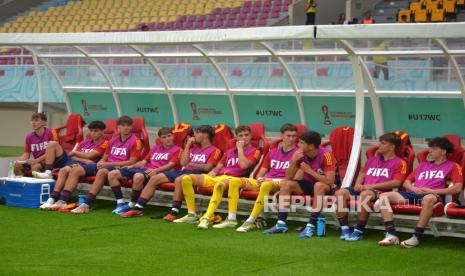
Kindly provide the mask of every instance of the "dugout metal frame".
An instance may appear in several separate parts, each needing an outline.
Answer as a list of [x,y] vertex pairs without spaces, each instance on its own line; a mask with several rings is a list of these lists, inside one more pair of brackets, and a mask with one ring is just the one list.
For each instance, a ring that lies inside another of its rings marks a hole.
[[[21,47],[31,52],[38,85],[38,112],[43,110],[43,94],[41,82],[40,65],[45,66],[54,76],[62,91],[67,110],[71,112],[69,93],[76,91],[110,91],[113,96],[118,115],[123,115],[117,92],[147,91],[167,94],[174,122],[178,124],[179,120],[173,95],[180,92],[195,94],[204,93],[227,95],[232,109],[235,126],[240,123],[234,95],[252,93],[270,95],[295,95],[301,124],[306,124],[305,111],[301,95],[355,95],[355,130],[354,141],[346,176],[343,182],[344,187],[349,187],[353,180],[361,150],[363,136],[365,106],[364,99],[367,95],[372,104],[376,136],[384,133],[383,116],[378,96],[444,96],[461,98],[465,106],[465,76],[455,57],[465,56],[465,45],[458,49],[449,49],[447,39],[465,39],[465,23],[435,23],[431,24],[383,24],[360,25],[296,26],[275,27],[161,32],[81,33],[46,34],[0,34],[0,47]],[[447,58],[453,69],[459,90],[455,91],[384,91],[377,88],[368,68],[366,58],[375,56],[398,57],[418,57],[441,56]],[[285,58],[296,57],[316,57],[329,55],[349,58],[352,67],[354,82],[354,91],[340,90],[312,90],[299,88],[296,79]],[[253,89],[233,88],[217,59],[239,57],[264,58],[274,58],[281,67],[290,82],[291,89]],[[198,87],[182,88],[172,87],[155,59],[168,57],[204,58],[216,71],[224,86],[223,88],[202,88]],[[112,80],[109,73],[99,60],[103,58],[140,58],[147,62],[159,76],[163,87],[118,87]],[[88,60],[96,67],[106,81],[107,86],[67,86],[50,60],[54,58],[76,58]],[[395,40],[397,39],[429,39],[438,49],[369,50],[357,47],[350,41],[379,40]],[[338,47],[334,49],[278,49],[271,44],[293,40],[314,42],[323,41],[333,41]],[[465,237],[465,234],[450,233],[452,226],[446,225],[446,231],[438,230],[437,225],[447,223],[462,225],[463,221],[444,218],[432,218],[430,225],[433,233],[437,235],[446,233],[447,235]],[[204,44],[220,44],[224,45],[242,42],[253,43],[254,49],[228,51],[205,49]],[[149,53],[143,50],[147,45],[168,46],[189,46],[196,51],[187,52]],[[94,46],[125,46],[133,51],[122,53],[101,53],[89,51],[87,47]],[[54,46],[70,49],[70,53],[53,53]],[[47,54],[40,50],[45,47],[51,48]]]

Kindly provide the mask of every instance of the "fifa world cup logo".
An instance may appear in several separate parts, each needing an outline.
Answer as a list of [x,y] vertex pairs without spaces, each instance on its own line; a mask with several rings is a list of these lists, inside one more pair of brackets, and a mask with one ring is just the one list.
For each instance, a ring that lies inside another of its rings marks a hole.
[[200,117],[198,115],[196,103],[192,102],[190,103],[193,116],[193,118],[192,116],[193,120],[200,120]]
[[322,105],[322,110],[324,117],[324,125],[330,125],[333,123],[330,121],[329,114],[329,107],[326,105]]
[[90,115],[88,111],[87,105],[87,101],[84,99],[82,99],[81,102],[83,109],[83,114],[84,116],[88,116]]

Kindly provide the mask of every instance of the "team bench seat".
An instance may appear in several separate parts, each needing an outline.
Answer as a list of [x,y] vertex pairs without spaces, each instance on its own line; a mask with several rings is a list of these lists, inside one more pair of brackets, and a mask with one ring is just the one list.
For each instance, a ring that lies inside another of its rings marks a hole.
[[[391,206],[394,212],[394,213],[403,214],[420,214],[422,207],[423,206],[411,204],[392,204]],[[444,216],[444,204],[441,202],[439,202],[435,204],[433,208],[433,212],[432,216],[435,217],[439,217]]]
[[444,213],[445,213],[447,217],[454,218],[465,218],[465,206],[461,205],[458,204],[454,202],[450,202],[449,204],[448,202],[444,208]]

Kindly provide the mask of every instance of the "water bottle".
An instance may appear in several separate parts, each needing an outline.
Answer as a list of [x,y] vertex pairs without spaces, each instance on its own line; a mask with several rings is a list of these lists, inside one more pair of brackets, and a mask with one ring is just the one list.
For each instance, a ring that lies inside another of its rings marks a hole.
[[326,235],[325,234],[326,220],[324,216],[319,216],[317,220],[317,235],[318,237],[322,237]]
[[8,176],[9,178],[13,178],[15,177],[14,168],[13,162],[10,162],[8,168]]
[[78,204],[80,205],[84,203],[85,203],[86,197],[87,196],[83,194],[79,194],[78,197]]

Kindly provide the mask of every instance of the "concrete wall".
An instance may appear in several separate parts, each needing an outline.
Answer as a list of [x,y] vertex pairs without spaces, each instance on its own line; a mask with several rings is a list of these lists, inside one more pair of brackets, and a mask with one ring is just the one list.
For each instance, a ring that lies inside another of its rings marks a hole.
[[23,12],[30,10],[30,9],[38,6],[43,3],[50,1],[48,0],[17,0],[13,1],[4,1],[4,2],[0,9],[0,22],[2,22],[6,20]]
[[[32,106],[28,108],[29,107],[8,107],[2,106],[0,109],[0,126],[2,130],[2,134],[0,136],[0,146],[24,146],[24,138],[26,133],[31,131],[31,127],[30,122],[31,118],[31,114],[36,111],[36,108]],[[53,112],[46,112],[48,117],[48,127],[55,127],[63,125],[66,119],[66,114],[61,112],[55,111]]]
[[[362,20],[363,22],[363,17],[364,13],[372,9],[374,4],[378,3],[380,1],[376,0],[352,0],[350,10],[351,8],[351,15],[350,19],[355,18],[355,17],[359,19],[359,24]],[[331,1],[330,1],[328,2],[333,2]]]
[[[316,24],[319,25],[326,25],[331,24],[332,21],[337,22],[338,15],[345,12],[345,6],[346,0],[317,0],[316,3],[317,3]],[[290,25],[304,25],[306,21],[306,10],[307,0],[302,0],[294,3],[289,8]]]

